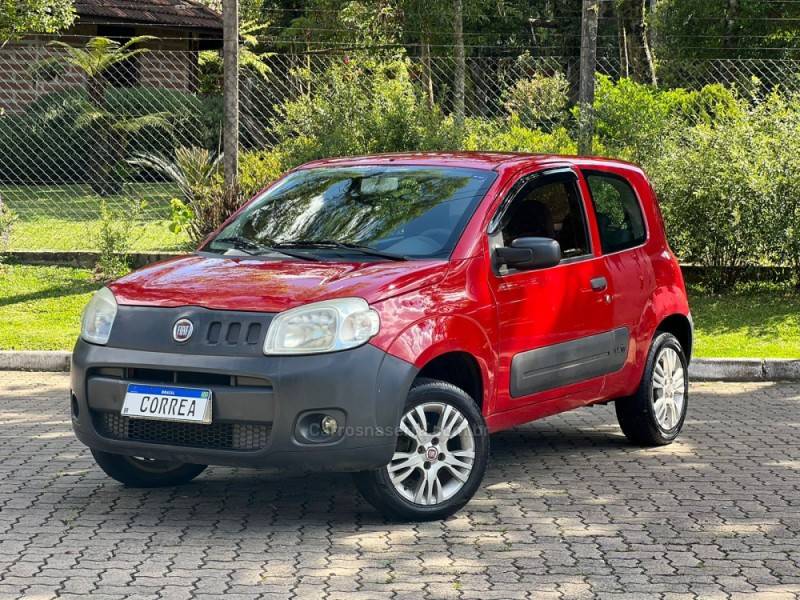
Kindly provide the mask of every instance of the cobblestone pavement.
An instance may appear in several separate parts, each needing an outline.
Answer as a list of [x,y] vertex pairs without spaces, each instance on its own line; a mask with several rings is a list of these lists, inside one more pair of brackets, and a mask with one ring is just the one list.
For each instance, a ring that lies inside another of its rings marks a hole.
[[767,384],[703,384],[694,386],[689,418],[680,441],[666,448],[640,449],[627,445],[618,430],[611,407],[587,408],[495,435],[488,476],[476,498],[459,514],[444,523],[392,524],[383,521],[356,494],[347,475],[319,475],[288,478],[250,471],[214,467],[190,486],[155,490],[126,489],[102,475],[70,431],[66,398],[67,379],[64,375],[0,373],[0,598],[193,598],[223,595],[227,598],[433,599],[454,598],[798,598],[800,590],[800,386]]

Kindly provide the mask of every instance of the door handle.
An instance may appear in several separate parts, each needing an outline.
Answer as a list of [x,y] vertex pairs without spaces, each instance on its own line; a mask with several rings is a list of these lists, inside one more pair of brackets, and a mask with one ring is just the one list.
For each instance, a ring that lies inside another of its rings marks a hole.
[[608,287],[608,283],[606,278],[602,276],[594,278],[590,280],[592,290],[596,292],[600,292],[605,291]]

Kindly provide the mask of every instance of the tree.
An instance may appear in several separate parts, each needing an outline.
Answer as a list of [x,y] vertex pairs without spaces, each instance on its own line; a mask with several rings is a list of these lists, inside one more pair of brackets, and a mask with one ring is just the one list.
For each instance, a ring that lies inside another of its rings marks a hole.
[[659,0],[656,4],[654,26],[658,33],[657,46],[659,57],[667,60],[680,59],[775,57],[796,58],[800,47],[800,29],[796,26],[800,15],[800,3],[768,0]]
[[[265,79],[272,73],[267,61],[275,54],[271,52],[264,52],[260,50],[261,43],[258,36],[271,26],[269,22],[261,23],[254,21],[246,21],[241,23],[239,33],[240,38],[239,51],[239,62],[240,70],[247,81],[252,78],[257,79]],[[200,84],[200,91],[204,94],[222,94],[223,61],[219,50],[206,50],[199,53]]]
[[465,53],[463,29],[463,0],[453,0],[453,30],[455,67],[454,74],[454,105],[453,110],[456,122],[459,127],[463,126],[465,115],[465,84],[466,70]]
[[93,37],[82,47],[75,47],[60,41],[51,42],[50,46],[62,48],[65,54],[43,62],[60,63],[83,73],[86,79],[88,102],[79,123],[88,128],[95,143],[94,148],[97,173],[91,184],[93,190],[100,195],[109,195],[121,192],[121,186],[116,173],[125,149],[126,136],[146,127],[166,126],[168,114],[151,114],[138,117],[119,117],[110,113],[106,106],[106,75],[112,67],[120,65],[140,54],[147,52],[147,48],[133,48],[137,45],[155,39],[153,36],[137,36],[122,44],[118,41],[103,37]]
[[146,48],[132,48],[141,43],[156,39],[152,36],[138,36],[130,39],[124,44],[106,37],[95,37],[89,40],[83,48],[73,46],[65,42],[57,41],[51,42],[50,46],[63,48],[66,56],[62,59],[64,63],[82,72],[87,77],[87,82],[89,99],[96,108],[102,108],[106,102],[104,93],[106,82],[104,75],[114,66],[125,62],[137,55],[147,52]]
[[647,31],[645,4],[646,0],[618,0],[617,5],[620,42],[620,54],[622,65],[622,75],[641,83],[657,84],[654,58]]
[[0,45],[31,33],[54,33],[71,25],[74,20],[73,0],[0,0]]

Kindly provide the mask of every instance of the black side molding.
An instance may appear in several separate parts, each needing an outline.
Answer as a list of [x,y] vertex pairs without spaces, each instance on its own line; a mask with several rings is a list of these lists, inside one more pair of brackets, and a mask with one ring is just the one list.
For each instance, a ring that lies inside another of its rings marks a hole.
[[627,359],[629,340],[629,331],[626,326],[614,330],[517,354],[512,358],[510,394],[515,398],[540,392],[600,376],[621,369]]

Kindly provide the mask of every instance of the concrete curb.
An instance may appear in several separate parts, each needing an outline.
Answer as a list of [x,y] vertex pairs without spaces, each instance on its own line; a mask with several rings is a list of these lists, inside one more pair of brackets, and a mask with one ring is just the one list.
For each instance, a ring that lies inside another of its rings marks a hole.
[[[5,254],[7,262],[21,265],[68,266],[92,269],[99,261],[100,253],[92,251],[72,251],[68,252],[54,251],[10,251]],[[149,253],[129,253],[128,258],[130,266],[135,269],[156,262],[185,255],[188,253],[160,252],[151,252]]]
[[[690,379],[694,381],[800,381],[800,360],[756,359],[694,359],[689,368]],[[66,351],[0,351],[0,370],[65,372],[69,370],[71,353]]]
[[691,362],[689,370],[690,379],[698,381],[800,381],[800,360],[764,359],[696,359]]
[[69,370],[71,353],[67,351],[0,351],[0,370],[33,371],[45,371],[64,372]]

